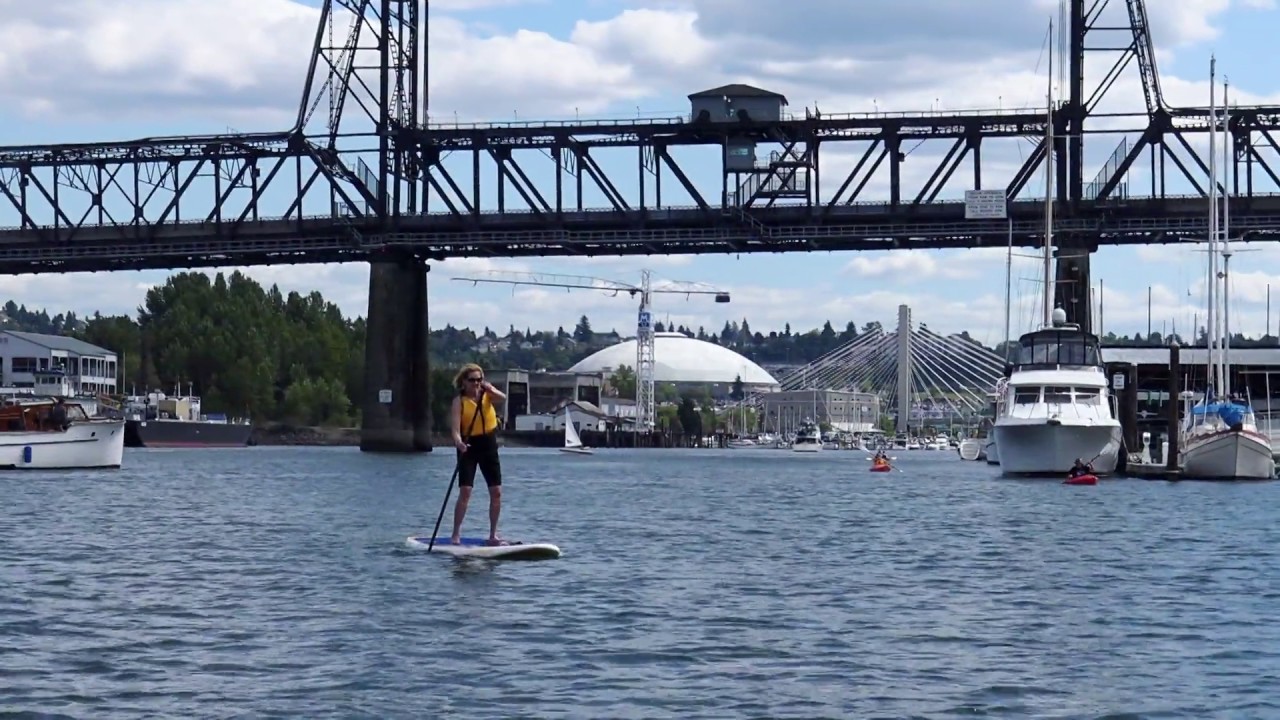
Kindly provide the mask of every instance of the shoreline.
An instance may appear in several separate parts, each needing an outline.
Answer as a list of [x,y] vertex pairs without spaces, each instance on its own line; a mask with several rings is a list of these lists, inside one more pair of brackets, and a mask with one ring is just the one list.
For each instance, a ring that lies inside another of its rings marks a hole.
[[[268,447],[359,447],[361,430],[357,427],[296,426],[284,424],[272,424],[253,428],[250,441],[252,445]],[[449,435],[436,433],[430,437],[433,448],[453,446]]]
[[[361,430],[357,427],[300,426],[283,423],[272,423],[261,426],[255,426],[250,437],[250,445],[269,447],[359,447]],[[559,448],[563,442],[563,431],[507,431],[499,434],[499,446],[513,448]],[[581,434],[584,442],[592,447],[638,447],[627,437],[619,434],[584,430]],[[656,448],[687,447],[678,438],[665,437],[659,438],[651,445],[639,446]],[[452,442],[448,433],[432,433],[431,438],[432,448],[452,448]]]

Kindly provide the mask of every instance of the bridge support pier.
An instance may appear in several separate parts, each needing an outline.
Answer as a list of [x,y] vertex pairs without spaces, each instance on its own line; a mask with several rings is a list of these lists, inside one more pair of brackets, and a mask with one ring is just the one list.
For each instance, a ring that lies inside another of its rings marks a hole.
[[360,448],[367,452],[430,452],[432,427],[429,392],[427,273],[430,267],[421,259],[401,257],[394,260],[371,262],[365,348],[364,388]]

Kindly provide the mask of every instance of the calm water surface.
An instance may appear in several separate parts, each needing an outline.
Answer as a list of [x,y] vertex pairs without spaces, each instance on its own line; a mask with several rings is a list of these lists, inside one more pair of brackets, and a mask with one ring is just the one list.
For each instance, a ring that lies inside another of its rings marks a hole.
[[[507,538],[559,543],[565,558],[537,563],[459,561],[404,548],[406,535],[430,532],[453,467],[449,452],[420,457],[369,456],[352,449],[255,448],[247,451],[128,451],[121,472],[0,475],[0,717],[807,718],[1280,718],[1280,511],[1280,484],[1206,484],[1116,480],[1093,488],[997,479],[995,468],[941,452],[902,452],[897,474],[870,474],[862,452],[831,452],[811,457],[778,451],[605,451],[583,458],[544,450],[505,450]],[[484,533],[484,494],[478,488],[466,534]]]

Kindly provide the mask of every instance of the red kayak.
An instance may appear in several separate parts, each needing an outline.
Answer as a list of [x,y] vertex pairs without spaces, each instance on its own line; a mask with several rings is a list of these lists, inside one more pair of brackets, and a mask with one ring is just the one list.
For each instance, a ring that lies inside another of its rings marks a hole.
[[1097,485],[1098,479],[1094,474],[1086,474],[1080,476],[1067,478],[1063,483],[1069,485]]
[[891,466],[887,464],[873,464],[870,468],[870,472],[888,472],[892,470]]

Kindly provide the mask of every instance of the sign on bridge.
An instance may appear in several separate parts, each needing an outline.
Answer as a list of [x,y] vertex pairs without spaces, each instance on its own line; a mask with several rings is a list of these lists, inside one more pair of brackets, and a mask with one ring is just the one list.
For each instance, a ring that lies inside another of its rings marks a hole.
[[1007,204],[1004,189],[985,189],[983,190],[965,190],[965,219],[1007,219]]

